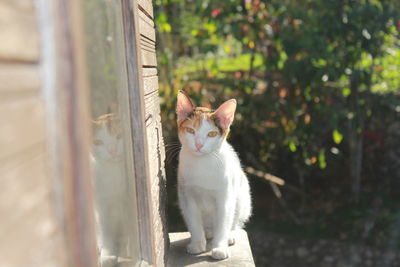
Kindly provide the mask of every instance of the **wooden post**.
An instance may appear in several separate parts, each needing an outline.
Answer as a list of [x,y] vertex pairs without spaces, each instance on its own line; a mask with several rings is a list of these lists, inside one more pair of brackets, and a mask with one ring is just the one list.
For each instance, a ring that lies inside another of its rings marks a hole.
[[135,172],[138,204],[139,227],[142,259],[148,264],[162,267],[166,261],[166,250],[168,246],[168,236],[166,228],[164,205],[165,205],[165,184],[164,161],[165,156],[160,117],[160,108],[158,94],[158,88],[157,65],[155,47],[155,32],[153,18],[153,8],[150,0],[123,0],[123,14],[126,43],[126,50],[131,113],[132,136],[135,164]]

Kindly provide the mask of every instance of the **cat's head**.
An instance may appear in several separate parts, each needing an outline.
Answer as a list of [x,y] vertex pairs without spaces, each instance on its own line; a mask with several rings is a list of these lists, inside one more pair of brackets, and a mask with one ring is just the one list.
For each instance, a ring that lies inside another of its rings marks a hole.
[[95,120],[93,122],[93,144],[92,151],[93,155],[96,160],[111,160],[113,161],[118,160],[122,157],[123,153],[123,149],[122,130],[121,123],[119,119],[115,114],[111,113],[107,113],[100,116]]
[[218,109],[214,111],[204,107],[195,107],[190,99],[182,92],[178,92],[176,112],[177,113],[178,129],[179,138],[183,148],[187,149],[196,155],[201,155],[210,153],[219,149],[222,143],[228,134],[230,125],[233,121],[236,107],[236,100],[232,99],[228,100],[218,107]]

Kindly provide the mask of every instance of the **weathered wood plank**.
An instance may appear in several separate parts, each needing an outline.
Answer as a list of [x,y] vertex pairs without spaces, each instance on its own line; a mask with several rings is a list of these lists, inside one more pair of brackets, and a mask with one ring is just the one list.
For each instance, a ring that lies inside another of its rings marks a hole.
[[154,43],[148,39],[142,36],[141,35],[140,44],[140,48],[147,51],[154,53],[156,53],[156,48],[155,43]]
[[138,14],[141,19],[152,27],[154,28],[154,24],[155,26],[153,19],[149,17],[146,13],[146,11],[140,8],[139,7],[139,11]]
[[[139,31],[141,35],[155,42],[155,32],[154,25],[152,25],[145,20],[146,16],[144,15],[140,16],[139,17]],[[139,15],[141,12],[143,11],[139,11]]]
[[209,259],[211,255],[211,251],[204,252],[198,256],[194,257],[186,252],[186,247],[190,239],[190,232],[176,233],[170,233],[171,246],[169,252],[169,259],[167,267],[184,266],[211,267],[233,266],[248,267],[255,267],[255,266],[247,234],[244,230],[236,230],[235,245],[229,247],[231,254],[229,258],[223,261],[214,261],[206,260],[198,261],[199,257],[202,259]]
[[149,164],[147,139],[146,136],[144,102],[144,91],[141,71],[144,59],[143,54],[140,50],[140,38],[139,21],[137,1],[123,0],[123,13],[126,47],[129,94],[130,101],[132,137],[133,151],[135,161],[134,168],[137,193],[138,212],[139,220],[141,256],[143,260],[142,264],[145,265],[163,266],[161,259],[156,258],[157,235],[152,226],[152,212],[153,206],[149,184]]
[[141,38],[140,41],[140,46],[143,47],[144,47],[151,50],[152,51],[156,51],[156,45],[150,41],[147,40],[149,39]]
[[8,1],[10,0],[0,2],[0,30],[1,34],[0,51],[0,60],[7,61],[37,62],[39,58],[39,47],[37,22],[34,10],[29,3],[24,4],[24,1]]
[[29,96],[39,92],[40,84],[39,68],[37,65],[23,64],[8,64],[0,63],[0,97],[3,101],[7,101],[11,99],[25,96]]
[[148,53],[153,53],[154,55],[155,51],[150,48],[141,46],[140,49],[141,47],[141,51],[150,52]]
[[154,18],[153,12],[153,8],[151,0],[138,0],[139,9],[143,10],[146,14],[148,16],[151,18]]
[[20,10],[33,13],[35,12],[34,7],[34,1],[30,0],[2,0],[4,3]]
[[157,64],[156,53],[141,49],[142,62],[142,66],[157,66]]
[[155,46],[152,46],[144,42],[141,42],[140,44],[140,48],[149,52],[155,53],[156,51],[154,50],[156,50]]
[[[15,234],[12,230],[15,224],[20,218],[24,218],[27,213],[35,206],[40,204],[47,203],[42,197],[50,188],[50,186],[47,182],[44,175],[45,174],[44,157],[45,143],[43,142],[33,147],[35,152],[30,151],[27,153],[30,153],[32,158],[28,159],[22,157],[25,151],[21,151],[18,156],[8,159],[7,163],[8,167],[1,167],[2,174],[0,180],[0,185],[4,188],[8,188],[0,196],[0,214],[7,214],[7,216],[2,218],[2,227],[0,230],[3,234],[9,232],[9,236]],[[9,203],[14,202],[16,196],[19,196],[19,201],[15,203],[10,207]],[[21,160],[20,157],[24,158]]]
[[157,76],[153,76],[151,77],[145,77],[143,78],[144,90],[144,94],[145,96],[158,90],[158,78]]
[[2,148],[0,151],[0,160],[18,153],[26,148],[43,141],[46,137],[45,122],[44,120],[45,116],[43,108],[43,102],[37,98],[34,97],[26,99],[13,101],[8,103],[2,103],[0,106],[0,120],[2,124],[0,132],[0,147]]
[[[163,213],[159,213],[163,211],[163,204],[165,200],[165,187],[164,154],[165,154],[162,136],[162,128],[160,115],[160,105],[157,91],[147,96],[145,100],[150,106],[146,106],[147,113],[151,113],[152,121],[147,127],[149,150],[151,193],[153,200],[153,227],[157,233],[162,233],[166,222]],[[160,237],[156,253],[157,257],[161,258],[164,253],[164,249],[168,247],[168,239]]]
[[[1,261],[4,266],[13,266],[17,267],[28,266],[61,266],[65,263],[64,252],[62,237],[62,229],[57,226],[56,218],[53,216],[52,203],[50,191],[53,187],[48,176],[47,155],[45,151],[45,143],[41,143],[21,152],[18,157],[9,158],[0,164],[0,184],[1,188],[7,188],[0,196],[0,215],[2,219],[2,226],[0,229],[1,242],[0,243],[0,253]],[[21,251],[23,251],[23,257],[21,257]]]
[[154,47],[155,49],[156,46],[154,41],[147,38],[141,35],[140,36],[140,43],[146,46],[152,47],[152,48]]
[[[144,97],[145,103],[145,110],[146,114],[154,110],[157,111],[159,111],[159,99],[158,92],[157,88],[153,88],[155,89],[151,92],[145,95],[145,99]],[[158,77],[156,76],[145,77],[144,79],[149,80],[152,84]]]
[[155,92],[147,96],[145,100],[146,101],[145,105],[146,113],[146,118],[145,125],[146,123],[146,128],[153,127],[152,124],[157,123],[157,119],[159,115],[159,102],[155,100],[158,99],[158,94],[156,90]]
[[149,153],[150,164],[150,168],[151,186],[153,191],[155,190],[154,187],[158,187],[160,183],[159,182],[159,178],[160,180],[159,174],[163,165],[161,161],[163,157],[160,157],[161,149],[160,151],[159,137],[159,133],[161,128],[161,124],[158,122],[156,116],[152,124],[147,127],[149,142],[149,151],[151,151],[151,153]]
[[142,73],[143,77],[157,76],[157,68],[153,67],[149,67],[151,68],[142,68]]

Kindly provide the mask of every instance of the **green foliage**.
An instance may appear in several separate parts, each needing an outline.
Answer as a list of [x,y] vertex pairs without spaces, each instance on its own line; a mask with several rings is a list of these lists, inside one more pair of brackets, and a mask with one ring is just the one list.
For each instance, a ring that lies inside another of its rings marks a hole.
[[336,128],[332,133],[333,140],[336,144],[340,144],[343,138],[343,136]]
[[[174,107],[177,90],[184,89],[199,105],[209,104],[215,107],[224,100],[235,97],[239,104],[230,139],[244,163],[286,177],[289,183],[304,185],[302,176],[311,181],[315,177],[330,177],[333,183],[338,178],[337,169],[343,171],[342,179],[347,183],[351,162],[353,136],[360,139],[368,131],[385,131],[379,120],[393,122],[399,108],[400,76],[400,44],[399,39],[400,19],[400,2],[395,0],[371,1],[298,0],[244,1],[235,0],[221,1],[158,0],[154,3],[157,30],[160,85],[163,112],[164,134],[167,140],[176,140]],[[378,106],[387,110],[386,116]]]
[[[290,151],[305,156],[305,163],[314,156],[319,158],[321,149],[329,150],[324,138],[331,131],[334,143],[340,144],[347,134],[337,131],[341,123],[351,118],[367,117],[370,111],[367,94],[372,92],[399,91],[399,74],[398,76],[400,50],[397,45],[397,32],[398,4],[392,1],[271,1],[267,4],[259,1],[175,1],[156,1],[156,23],[159,34],[161,46],[167,46],[174,51],[159,50],[161,61],[161,67],[171,64],[169,76],[173,76],[174,82],[161,73],[162,81],[169,81],[162,87],[171,92],[181,87],[192,88],[193,82],[201,77],[205,78],[200,90],[189,89],[191,95],[199,93],[204,96],[205,90],[215,91],[221,97],[239,96],[244,101],[252,101],[252,97],[256,96],[260,101],[257,107],[261,112],[243,107],[243,117],[249,116],[257,120],[259,125],[249,125],[260,133],[279,132],[280,137],[272,141],[277,145],[285,145]],[[222,81],[235,78],[256,80],[256,85],[261,89],[251,88],[226,88],[225,84],[210,82],[214,77]],[[347,105],[352,99],[351,79],[355,81],[357,91],[368,91],[353,105]],[[173,45],[168,45],[168,39],[173,41]],[[266,146],[263,151],[272,152]],[[172,56],[164,55],[172,52]],[[244,105],[251,105],[243,101]],[[220,87],[226,89],[216,90]],[[170,93],[170,97],[176,96]]]

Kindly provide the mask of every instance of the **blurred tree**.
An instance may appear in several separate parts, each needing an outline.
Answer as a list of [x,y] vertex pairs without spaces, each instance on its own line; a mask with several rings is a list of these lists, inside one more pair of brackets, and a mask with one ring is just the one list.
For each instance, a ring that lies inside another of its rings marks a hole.
[[[225,55],[232,55],[233,49],[225,40],[233,37],[241,46],[239,52],[243,54],[250,53],[248,77],[253,78],[255,55],[263,57],[264,73],[260,78],[267,82],[267,88],[263,91],[264,98],[271,98],[271,92],[278,94],[274,104],[267,101],[257,107],[262,111],[255,117],[259,120],[267,119],[267,124],[279,126],[281,134],[285,136],[280,142],[293,152],[302,157],[306,166],[318,162],[321,169],[326,167],[326,140],[317,137],[333,135],[333,140],[337,145],[344,139],[349,145],[349,162],[351,181],[351,190],[355,200],[359,199],[362,162],[362,134],[364,130],[364,121],[371,111],[369,101],[372,84],[372,78],[377,65],[377,60],[385,54],[385,39],[389,35],[396,36],[399,11],[398,1],[354,1],[350,0],[332,1],[318,0],[284,1],[273,0],[266,2],[258,0],[202,1],[166,0],[156,0],[157,16],[156,21],[163,49],[161,53],[161,65],[168,66],[168,73],[161,76],[168,77],[171,98],[175,95],[172,75],[177,56],[183,56],[198,58],[199,68],[207,75],[206,59],[210,53],[217,54],[221,45]],[[343,96],[341,100],[336,99],[338,89]],[[343,101],[348,104],[339,110],[336,105],[343,105]],[[347,131],[345,131],[344,121],[347,121]],[[271,103],[274,111],[268,107]]]
[[[386,163],[374,155],[388,150],[383,140],[397,128],[392,125],[400,113],[400,43],[399,39],[400,23],[400,0],[271,0],[267,1],[253,0],[202,1],[188,0],[155,0],[161,96],[164,112],[162,113],[167,141],[176,142],[175,115],[175,97],[178,89],[185,89],[200,104],[216,105],[228,98],[235,97],[239,103],[230,139],[239,152],[244,164],[282,176],[308,194],[316,192],[323,196],[336,188],[346,196],[351,195],[354,202],[359,201],[366,189],[375,186],[371,181],[379,181]],[[301,194],[302,200],[294,202],[300,213],[312,208],[305,198],[305,194]],[[385,185],[390,189],[396,179],[385,173]],[[371,141],[375,144],[373,154],[369,150]],[[174,168],[167,165],[172,175]],[[370,171],[375,167],[381,171]],[[327,186],[328,181],[335,188]],[[175,149],[169,159],[175,155]]]

